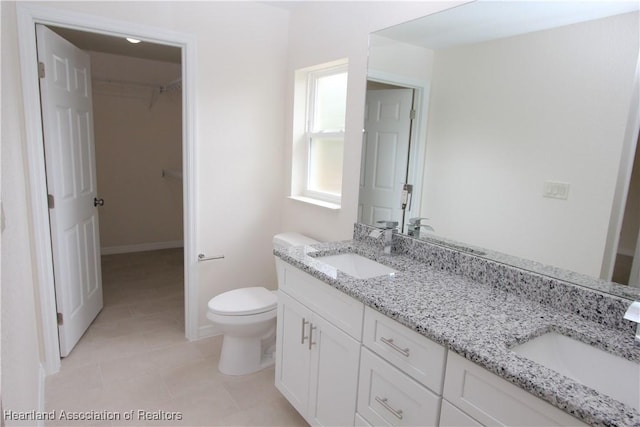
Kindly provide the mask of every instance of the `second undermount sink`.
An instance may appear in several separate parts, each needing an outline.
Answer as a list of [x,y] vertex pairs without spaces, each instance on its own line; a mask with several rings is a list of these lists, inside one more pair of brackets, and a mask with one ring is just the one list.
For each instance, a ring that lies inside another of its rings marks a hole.
[[318,257],[316,259],[321,262],[332,266],[346,274],[359,279],[367,279],[375,277],[394,274],[396,270],[379,263],[370,259],[354,253],[345,253],[341,254]]
[[554,332],[549,332],[513,348],[512,351],[578,382],[594,389],[634,408],[640,411],[640,364],[612,354],[582,342]]

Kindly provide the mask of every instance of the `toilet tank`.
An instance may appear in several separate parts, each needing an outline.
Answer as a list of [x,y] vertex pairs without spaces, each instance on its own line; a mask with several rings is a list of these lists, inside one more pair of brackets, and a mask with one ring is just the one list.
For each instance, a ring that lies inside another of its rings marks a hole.
[[274,249],[283,249],[294,246],[307,245],[318,243],[320,242],[307,236],[294,232],[285,232],[277,234],[273,238],[273,245]]

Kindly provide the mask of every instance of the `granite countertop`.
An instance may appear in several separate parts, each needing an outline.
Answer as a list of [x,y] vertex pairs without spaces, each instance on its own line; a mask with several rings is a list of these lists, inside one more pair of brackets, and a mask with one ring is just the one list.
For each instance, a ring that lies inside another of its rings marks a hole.
[[[406,255],[394,254],[388,255],[362,241],[349,241],[316,244],[275,251],[276,256],[423,335],[589,424],[603,426],[640,426],[640,414],[637,410],[512,352],[509,348],[550,331],[555,331],[640,363],[640,347],[633,344],[633,335],[585,319],[575,314],[561,311],[526,298],[461,276],[434,269]],[[364,280],[354,278],[319,261],[315,257],[352,251],[398,270],[397,274]]]

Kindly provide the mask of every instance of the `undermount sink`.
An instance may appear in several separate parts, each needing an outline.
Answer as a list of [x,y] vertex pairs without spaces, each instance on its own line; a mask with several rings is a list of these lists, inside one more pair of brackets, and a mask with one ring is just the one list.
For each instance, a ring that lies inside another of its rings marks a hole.
[[512,351],[578,382],[594,389],[634,408],[640,411],[640,364],[612,354],[566,336],[553,332],[549,332],[513,348]]
[[329,265],[346,274],[359,279],[367,279],[375,277],[394,274],[396,270],[372,260],[354,253],[344,253],[341,254],[318,257],[316,259],[321,262]]

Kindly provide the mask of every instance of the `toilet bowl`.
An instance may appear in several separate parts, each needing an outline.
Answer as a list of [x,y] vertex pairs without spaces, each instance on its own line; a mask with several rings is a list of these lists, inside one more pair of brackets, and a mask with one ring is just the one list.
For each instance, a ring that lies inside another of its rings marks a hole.
[[[262,287],[246,287],[225,292],[214,297],[208,303],[207,318],[215,324],[224,335],[218,368],[223,374],[232,375],[244,375],[258,371],[274,364],[277,304],[277,298],[276,291],[272,291]],[[316,243],[318,242],[306,236],[291,232],[275,235],[273,241],[274,247],[281,249],[285,247]]]

